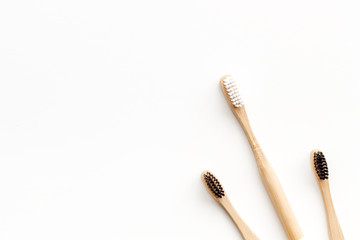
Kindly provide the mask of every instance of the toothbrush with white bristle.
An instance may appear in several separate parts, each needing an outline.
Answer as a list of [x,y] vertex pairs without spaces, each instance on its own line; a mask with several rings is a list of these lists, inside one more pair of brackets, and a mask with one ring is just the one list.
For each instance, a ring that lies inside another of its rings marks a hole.
[[234,114],[240,123],[245,133],[252,148],[257,164],[261,176],[269,196],[285,230],[290,240],[297,240],[302,238],[303,234],[292,210],[289,204],[283,189],[275,173],[260,147],[251,128],[245,109],[244,103],[239,93],[239,90],[236,83],[230,75],[225,75],[220,81],[220,85]]

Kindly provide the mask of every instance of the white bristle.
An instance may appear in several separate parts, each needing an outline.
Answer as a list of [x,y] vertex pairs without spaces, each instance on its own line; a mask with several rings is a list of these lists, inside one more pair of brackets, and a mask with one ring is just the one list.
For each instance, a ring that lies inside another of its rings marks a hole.
[[236,83],[231,76],[227,76],[223,81],[224,86],[232,104],[236,107],[241,107],[244,103],[239,93],[239,91]]

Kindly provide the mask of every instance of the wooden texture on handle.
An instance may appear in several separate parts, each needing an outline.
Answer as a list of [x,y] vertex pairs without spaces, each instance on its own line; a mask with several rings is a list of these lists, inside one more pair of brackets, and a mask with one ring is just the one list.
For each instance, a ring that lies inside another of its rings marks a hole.
[[259,240],[258,238],[251,230],[247,225],[241,218],[234,208],[231,203],[227,197],[225,197],[218,200],[219,202],[223,207],[229,215],[237,227],[241,234],[244,240]]
[[289,239],[294,240],[301,239],[303,236],[301,229],[292,210],[281,185],[274,171],[269,163],[267,162],[265,157],[260,148],[253,149],[255,156],[257,160],[258,168],[264,184],[267,190],[269,196],[278,215],[285,230],[287,234]]
[[254,154],[258,167],[261,176],[269,196],[277,213],[286,232],[289,239],[293,240],[297,240],[303,238],[303,234],[294,214],[287,199],[283,189],[275,173],[270,164],[267,160],[256,139],[253,133],[245,110],[245,105],[240,108],[233,108],[233,111],[237,119],[239,120],[248,139]]
[[329,186],[328,180],[323,180],[319,182],[321,191],[323,198],[324,203],[327,217],[328,228],[329,232],[329,236],[331,240],[344,240],[344,237],[338,219],[336,215],[335,209],[333,204]]

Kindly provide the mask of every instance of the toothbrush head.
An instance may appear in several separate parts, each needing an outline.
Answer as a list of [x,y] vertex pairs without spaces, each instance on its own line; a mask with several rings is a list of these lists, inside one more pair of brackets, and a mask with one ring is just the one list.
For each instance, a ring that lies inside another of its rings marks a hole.
[[329,176],[327,163],[324,154],[319,150],[316,150],[312,151],[313,164],[315,172],[316,172],[318,177],[320,180],[324,180],[328,179],[328,174]]
[[231,103],[235,108],[242,107],[244,104],[244,102],[241,97],[239,91],[239,89],[236,82],[234,80],[232,76],[228,75],[225,75],[220,81],[222,88],[230,104]]
[[224,191],[222,186],[219,181],[212,173],[208,171],[205,171],[201,174],[203,182],[205,186],[211,195],[217,200],[223,198],[221,197],[225,197],[225,191]]

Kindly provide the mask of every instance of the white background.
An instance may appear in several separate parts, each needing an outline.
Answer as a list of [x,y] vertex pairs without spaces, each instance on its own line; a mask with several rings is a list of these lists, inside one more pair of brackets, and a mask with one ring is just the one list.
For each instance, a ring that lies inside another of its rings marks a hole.
[[207,168],[218,176],[238,212],[261,239],[287,239],[260,179],[250,147],[240,126],[231,112],[219,87],[219,79],[226,74],[232,74],[238,81],[255,134],[279,178],[305,235],[305,239],[328,239],[325,213],[319,189],[309,163],[309,153],[314,148],[321,148],[327,157],[333,201],[346,239],[360,239],[359,224],[360,180],[359,175],[360,93],[360,3],[356,1],[285,0],[177,1],[153,0],[132,1],[114,0],[95,1],[75,0],[49,1],[1,0],[0,5],[0,239],[137,239],[241,239],[240,234],[224,211],[205,190],[200,180],[200,173]]

